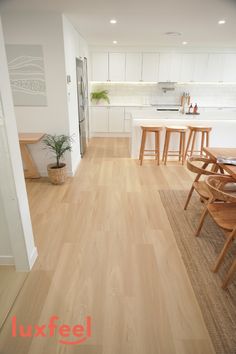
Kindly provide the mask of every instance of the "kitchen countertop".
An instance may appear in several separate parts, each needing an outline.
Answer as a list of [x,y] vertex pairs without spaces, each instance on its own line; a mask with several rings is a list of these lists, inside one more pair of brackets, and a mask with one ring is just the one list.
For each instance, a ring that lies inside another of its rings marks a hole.
[[[206,112],[200,115],[196,116],[183,115],[177,112],[157,112],[149,114],[141,113],[139,110],[132,112],[131,142],[131,158],[138,158],[141,140],[141,125],[156,125],[164,127],[160,135],[161,152],[163,148],[165,132],[165,126],[176,126],[180,125],[183,126],[196,125],[213,127],[210,135],[210,146],[219,147],[236,147],[235,137],[236,129],[236,112],[229,112],[226,114],[220,110],[218,114]],[[170,143],[170,150],[177,150],[180,138],[174,133]],[[152,149],[154,145],[153,134],[149,134],[147,138],[147,149]],[[196,140],[199,144],[199,135]]]
[[133,120],[136,119],[159,119],[163,120],[164,119],[186,120],[188,121],[193,120],[197,122],[200,120],[235,120],[236,122],[236,109],[225,110],[221,109],[216,109],[204,110],[206,109],[199,110],[200,114],[198,115],[194,115],[182,114],[181,112],[175,111],[157,111],[156,109],[152,110],[146,110],[148,111],[136,109],[138,110],[135,110],[135,109],[131,111],[131,116]]
[[108,104],[110,105],[106,104],[97,104],[99,105],[93,104],[95,105],[90,105],[90,107],[143,107],[156,108],[153,106],[148,104],[144,105],[146,104]]
[[[90,107],[127,107],[131,108],[134,107],[153,108],[154,110],[158,107],[160,108],[164,106],[168,106],[170,107],[175,106],[180,107],[180,106],[172,104],[154,104],[156,105],[150,104],[96,104],[91,104]],[[236,110],[236,106],[230,107],[226,107],[208,106],[198,106],[200,113],[202,109],[203,110],[226,110]]]

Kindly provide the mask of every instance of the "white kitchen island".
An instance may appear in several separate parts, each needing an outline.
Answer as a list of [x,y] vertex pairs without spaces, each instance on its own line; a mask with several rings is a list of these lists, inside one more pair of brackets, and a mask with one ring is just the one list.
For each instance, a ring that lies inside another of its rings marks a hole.
[[[161,153],[163,149],[165,132],[164,126],[182,126],[195,125],[212,127],[212,130],[210,134],[210,142],[209,146],[216,147],[236,147],[236,110],[221,109],[223,110],[211,110],[203,112],[197,116],[184,115],[178,112],[160,112],[152,110],[149,112],[132,111],[132,119],[131,142],[130,151],[131,149],[131,158],[138,159],[141,140],[141,125],[151,125],[162,126],[163,128],[160,141]],[[146,148],[150,149],[154,148],[154,134],[147,134]],[[173,134],[173,137],[170,142],[170,150],[178,150],[178,135]]]

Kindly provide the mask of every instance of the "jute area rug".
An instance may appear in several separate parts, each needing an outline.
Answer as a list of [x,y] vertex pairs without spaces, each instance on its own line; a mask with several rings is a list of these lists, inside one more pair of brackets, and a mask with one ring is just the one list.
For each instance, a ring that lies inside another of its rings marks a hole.
[[209,216],[206,219],[200,235],[198,238],[193,235],[196,228],[202,211],[202,206],[197,196],[194,194],[186,212],[183,208],[187,197],[188,191],[164,190],[160,192],[161,199],[164,206],[174,234],[191,282],[194,292],[199,304],[207,327],[217,354],[236,354],[236,275],[232,283],[226,291],[220,287],[222,280],[230,266],[236,251],[236,245],[233,245],[220,269],[218,273],[212,273],[210,269],[221,249],[225,240],[224,234]]

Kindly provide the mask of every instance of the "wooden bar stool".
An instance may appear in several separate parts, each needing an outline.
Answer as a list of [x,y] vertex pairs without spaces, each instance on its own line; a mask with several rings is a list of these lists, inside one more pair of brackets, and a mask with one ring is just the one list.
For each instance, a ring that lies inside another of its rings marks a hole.
[[[142,131],[142,135],[139,158],[141,166],[143,161],[144,156],[154,156],[157,161],[158,166],[160,162],[160,132],[162,129],[162,127],[158,126],[141,126]],[[147,133],[154,133],[155,135],[155,149],[150,150],[145,149],[146,139]],[[149,152],[149,154],[144,153],[146,152]]]
[[[188,154],[190,151],[190,156],[192,156],[194,152],[200,152],[200,156],[202,156],[203,151],[203,147],[208,147],[209,145],[209,134],[212,129],[211,127],[195,126],[188,126],[188,127],[190,131],[189,135],[186,149],[185,154],[185,159]],[[199,151],[193,150],[195,149],[195,145],[197,134],[197,133],[201,133],[201,144],[200,149]],[[191,149],[189,150],[190,145],[191,145]]]
[[[180,162],[182,159],[182,164],[184,164],[185,156],[185,143],[187,127],[179,126],[167,126],[166,129],[165,139],[164,146],[162,161],[164,161],[165,166],[166,164],[168,155],[169,156],[178,156]],[[175,150],[169,151],[169,144],[172,132],[173,133],[177,133],[180,135],[179,150],[177,151]]]

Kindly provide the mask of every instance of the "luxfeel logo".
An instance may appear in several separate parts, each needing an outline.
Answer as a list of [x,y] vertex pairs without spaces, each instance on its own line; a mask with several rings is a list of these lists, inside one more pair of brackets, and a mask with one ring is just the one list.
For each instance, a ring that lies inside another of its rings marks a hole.
[[[30,324],[25,326],[17,322],[17,318],[15,315],[12,319],[12,337],[20,337],[24,338],[31,337],[54,337],[58,333],[60,337],[59,343],[63,344],[76,345],[83,343],[91,336],[91,317],[89,316],[85,318],[85,325],[79,324],[72,326],[65,324],[58,325],[59,316],[54,315],[50,317],[50,318],[48,323],[39,325],[34,325],[34,326]],[[73,338],[73,340],[70,339]]]

